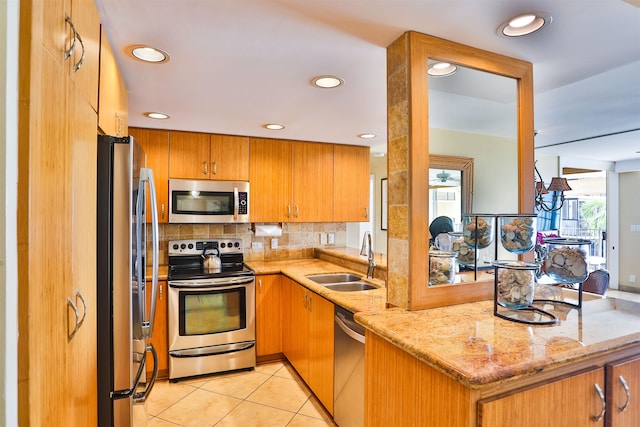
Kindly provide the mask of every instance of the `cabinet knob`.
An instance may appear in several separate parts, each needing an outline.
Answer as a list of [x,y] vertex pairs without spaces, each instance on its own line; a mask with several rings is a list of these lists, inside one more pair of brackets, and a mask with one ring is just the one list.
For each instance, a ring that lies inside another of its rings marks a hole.
[[203,162],[203,173],[204,175],[208,175],[208,162]]
[[161,216],[163,220],[165,217],[165,205],[163,202],[161,205]]
[[365,218],[368,219],[369,217],[369,211],[368,207],[365,207]]
[[217,173],[217,162],[214,161],[213,164],[213,174],[216,175]]
[[261,279],[259,279],[258,282],[260,290],[260,291],[262,290],[262,286],[263,284]]

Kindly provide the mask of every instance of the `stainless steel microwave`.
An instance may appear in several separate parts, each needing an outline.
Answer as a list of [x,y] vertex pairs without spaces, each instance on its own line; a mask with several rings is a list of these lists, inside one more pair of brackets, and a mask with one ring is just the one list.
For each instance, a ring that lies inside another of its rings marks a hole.
[[249,223],[249,182],[241,181],[215,181],[173,179],[169,181],[169,223]]

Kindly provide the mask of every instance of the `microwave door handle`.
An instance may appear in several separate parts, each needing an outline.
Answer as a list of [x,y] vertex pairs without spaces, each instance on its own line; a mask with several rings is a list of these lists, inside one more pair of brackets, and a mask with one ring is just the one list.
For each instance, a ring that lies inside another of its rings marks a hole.
[[148,325],[144,330],[146,330],[145,335],[146,339],[152,336],[155,317],[157,294],[158,296],[158,255],[159,251],[158,230],[158,216],[156,198],[156,192],[153,171],[149,168],[141,168],[141,185],[144,185],[145,181],[149,183],[149,192],[152,220],[152,291],[150,313]]
[[237,220],[238,218],[239,206],[239,195],[238,188],[236,187],[234,187],[234,212],[233,217],[234,215],[234,220]]

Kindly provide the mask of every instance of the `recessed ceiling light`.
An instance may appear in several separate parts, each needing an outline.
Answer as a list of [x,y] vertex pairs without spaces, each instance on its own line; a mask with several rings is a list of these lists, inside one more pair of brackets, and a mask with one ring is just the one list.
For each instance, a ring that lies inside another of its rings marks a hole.
[[344,84],[344,80],[334,76],[325,75],[316,77],[312,80],[312,84],[317,87],[322,88],[334,88],[340,86]]
[[446,62],[436,62],[429,66],[428,71],[429,75],[438,77],[447,76],[454,74],[457,70],[457,66]]
[[168,53],[158,49],[147,46],[141,45],[135,45],[128,48],[130,55],[139,60],[152,63],[165,63],[169,61],[170,57]]
[[272,123],[268,124],[265,124],[264,127],[271,130],[281,130],[285,128],[285,126],[280,124]]
[[359,135],[358,134],[359,138],[366,139],[371,139],[376,137],[378,135],[371,133],[364,133]]
[[532,12],[519,15],[511,18],[500,25],[497,30],[498,35],[506,37],[515,37],[527,35],[539,30],[552,22],[552,16],[545,12]]
[[168,119],[170,116],[168,114],[157,112],[147,112],[143,114],[148,117],[153,119],[157,119],[161,120]]

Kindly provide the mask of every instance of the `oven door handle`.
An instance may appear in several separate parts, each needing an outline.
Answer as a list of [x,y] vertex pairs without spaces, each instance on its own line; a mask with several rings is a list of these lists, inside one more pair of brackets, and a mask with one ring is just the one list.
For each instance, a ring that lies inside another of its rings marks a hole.
[[252,276],[251,277],[235,278],[214,279],[210,281],[203,281],[195,279],[194,280],[176,281],[169,281],[168,285],[170,288],[181,289],[191,289],[214,288],[218,289],[223,288],[231,288],[236,286],[250,283],[254,281],[256,277]]

